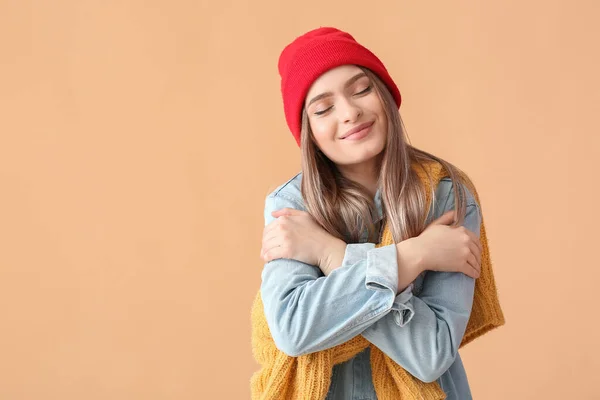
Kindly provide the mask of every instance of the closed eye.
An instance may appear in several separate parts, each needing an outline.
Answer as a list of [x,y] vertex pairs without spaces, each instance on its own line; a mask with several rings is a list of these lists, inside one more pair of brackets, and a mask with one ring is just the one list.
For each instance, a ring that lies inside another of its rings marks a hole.
[[357,93],[356,94],[358,95],[368,93],[372,88],[373,87],[369,85],[368,87],[361,91]]
[[326,109],[322,111],[315,112],[314,114],[317,115],[321,115],[325,113],[330,110],[333,106],[331,106]]
[[[365,88],[365,89],[361,91],[356,93],[355,95],[361,95],[369,93],[372,89],[372,86],[370,85]],[[316,115],[322,115],[331,109],[334,106],[331,106],[326,109],[321,111],[315,112],[313,113]]]

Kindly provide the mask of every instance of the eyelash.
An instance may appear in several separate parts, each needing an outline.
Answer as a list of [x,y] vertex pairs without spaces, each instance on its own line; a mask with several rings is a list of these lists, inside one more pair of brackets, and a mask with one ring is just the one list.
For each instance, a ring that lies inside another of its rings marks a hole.
[[[368,87],[363,90],[355,94],[358,95],[365,94],[369,92],[371,90],[372,86],[370,84]],[[333,106],[330,106],[325,110],[313,113],[316,115],[319,116],[329,111]]]

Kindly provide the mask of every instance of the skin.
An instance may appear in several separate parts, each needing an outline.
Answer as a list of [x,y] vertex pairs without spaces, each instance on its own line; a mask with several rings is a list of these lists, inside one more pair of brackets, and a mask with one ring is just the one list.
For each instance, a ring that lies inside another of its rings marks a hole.
[[[387,122],[383,105],[368,77],[355,65],[344,65],[325,72],[310,87],[305,100],[305,105],[316,143],[322,152],[337,165],[343,175],[365,186],[373,197],[376,193],[378,176],[377,164],[386,144]],[[398,292],[404,290],[422,271],[433,267],[448,268],[449,262],[438,262],[442,254],[444,260],[455,260],[465,273],[475,278],[479,277],[481,250],[479,240],[469,230],[449,227],[454,217],[454,212],[449,212],[430,224],[420,237],[405,240],[396,244],[398,261]],[[319,226],[307,212],[286,208],[271,213],[277,219],[264,228],[261,257],[265,263],[278,258],[290,258],[318,266],[326,276],[340,266],[344,257],[347,244],[340,239],[331,235]],[[369,135],[360,140],[348,140],[342,138],[349,130],[366,122],[373,122]],[[427,249],[437,249],[443,243],[447,252],[434,254]]]
[[[346,177],[367,187],[374,198],[377,188],[378,171],[376,167],[377,157],[381,155],[385,147],[387,136],[387,120],[385,114],[384,107],[368,77],[358,67],[351,65],[345,65],[330,70],[321,75],[313,84],[308,91],[305,102],[311,128],[317,145],[326,156],[335,163],[342,174]],[[374,121],[368,136],[358,141],[341,139],[347,131],[363,123]],[[331,93],[324,98],[319,95]]]

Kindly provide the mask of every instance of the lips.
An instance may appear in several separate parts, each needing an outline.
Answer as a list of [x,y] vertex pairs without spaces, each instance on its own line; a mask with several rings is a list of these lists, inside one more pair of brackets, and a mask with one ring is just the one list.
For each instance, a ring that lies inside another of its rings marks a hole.
[[354,128],[351,129],[344,134],[341,138],[342,139],[344,139],[349,136],[353,134],[371,126],[374,122],[375,121],[371,121],[359,125]]

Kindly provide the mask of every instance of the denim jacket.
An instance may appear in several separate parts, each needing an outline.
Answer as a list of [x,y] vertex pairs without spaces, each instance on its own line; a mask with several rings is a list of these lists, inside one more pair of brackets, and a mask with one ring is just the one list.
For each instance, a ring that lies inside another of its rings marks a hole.
[[[425,382],[437,381],[447,395],[447,400],[467,400],[472,398],[465,370],[458,352],[471,312],[476,280],[460,272],[423,271],[403,292],[397,293],[398,273],[396,248],[394,244],[375,248],[376,244],[366,242],[368,233],[365,229],[360,242],[347,245],[342,265],[325,277],[318,267],[291,259],[276,259],[265,264],[262,273],[261,293],[266,319],[276,346],[290,357],[320,351],[343,343],[360,334],[415,377]],[[368,347],[351,359],[334,367],[326,400],[377,399],[371,376],[370,351]],[[275,189],[266,197],[264,210],[265,226],[275,219],[270,212],[286,207],[306,211],[300,189],[302,172]],[[428,223],[454,208],[453,184],[449,178],[443,178],[437,186],[428,216]],[[467,210],[464,225],[478,236],[481,219],[480,208],[471,192],[465,187],[467,198]],[[379,189],[375,195],[378,223],[384,217]]]

